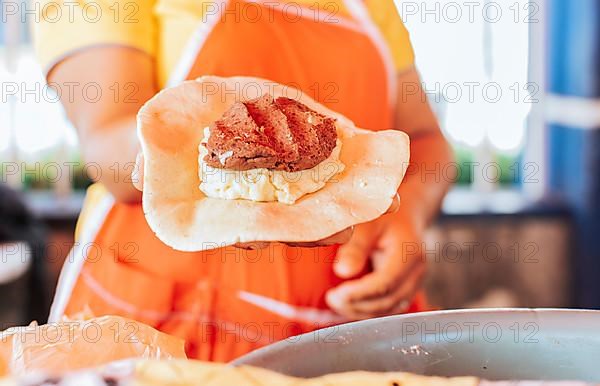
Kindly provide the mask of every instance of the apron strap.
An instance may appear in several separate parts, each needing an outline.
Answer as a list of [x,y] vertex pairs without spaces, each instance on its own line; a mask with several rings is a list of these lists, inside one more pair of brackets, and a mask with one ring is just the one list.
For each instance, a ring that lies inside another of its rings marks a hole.
[[362,24],[365,32],[371,39],[380,54],[387,73],[388,82],[388,99],[391,106],[395,108],[397,100],[397,75],[395,69],[394,63],[390,48],[378,27],[373,21],[369,14],[369,12],[362,0],[344,0],[346,7],[353,17]]
[[70,298],[87,256],[87,252],[94,242],[96,236],[99,232],[103,223],[114,203],[114,199],[110,194],[106,194],[92,210],[79,239],[69,253],[61,271],[57,288],[51,308],[48,323],[54,323],[59,322],[63,316]]
[[[315,12],[311,9],[300,5],[294,5],[301,10],[299,16],[315,21],[326,23],[363,33],[371,38],[381,55],[387,72],[388,72],[390,101],[395,103],[396,95],[396,78],[391,53],[381,33],[371,19],[362,1],[358,0],[344,0],[346,7],[353,18],[343,17],[335,14],[335,24],[329,19],[330,15],[325,12]],[[227,8],[232,1],[228,0],[216,0],[218,11],[202,17],[193,33],[186,44],[178,62],[169,77],[166,86],[171,87],[182,82],[186,79],[194,64],[197,57],[212,31],[225,13]],[[248,3],[261,4],[279,12],[285,11],[285,4],[278,3],[266,0],[240,0]]]
[[198,26],[188,40],[177,64],[171,74],[167,83],[167,88],[181,83],[186,79],[194,63],[198,54],[214,28],[224,13],[229,2],[228,0],[215,1],[219,11],[206,16],[202,16],[201,20],[198,24]]

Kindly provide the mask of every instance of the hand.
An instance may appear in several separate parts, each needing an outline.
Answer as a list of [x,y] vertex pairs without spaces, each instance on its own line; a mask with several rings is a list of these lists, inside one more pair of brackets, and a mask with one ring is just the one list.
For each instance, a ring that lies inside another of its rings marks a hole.
[[133,184],[135,188],[142,192],[143,188],[144,168],[144,157],[141,151],[136,154],[135,166],[131,174],[131,179]]
[[384,215],[377,220],[357,226],[353,236],[348,243],[339,248],[334,268],[336,275],[345,279],[349,279],[361,273],[370,261],[373,271],[357,279],[347,281],[332,289],[326,295],[327,304],[336,312],[348,318],[358,320],[395,314],[405,312],[409,306],[412,299],[420,287],[426,270],[426,264],[420,253],[422,245],[414,226],[408,220],[394,215]]
[[[297,247],[312,247],[323,246],[346,243],[351,238],[353,231],[353,227],[350,227],[324,239],[312,242],[284,242],[284,244]],[[141,191],[143,190],[144,166],[144,157],[142,152],[138,152],[136,159],[136,164],[132,173],[131,178],[134,186]],[[255,242],[241,243],[235,244],[236,247],[244,249],[260,249],[268,247],[270,242],[256,241]],[[393,200],[391,205],[386,213],[391,213],[396,211],[399,206],[399,197],[397,194]]]

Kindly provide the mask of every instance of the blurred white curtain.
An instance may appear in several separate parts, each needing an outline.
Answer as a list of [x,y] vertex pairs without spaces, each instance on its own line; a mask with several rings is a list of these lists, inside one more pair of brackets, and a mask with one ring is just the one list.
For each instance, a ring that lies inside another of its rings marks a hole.
[[527,0],[499,1],[484,0],[464,1],[432,0],[396,0],[397,7],[410,33],[416,54],[416,62],[426,89],[438,114],[445,133],[452,142],[475,149],[487,146],[492,150],[516,153],[522,149],[527,117],[533,103],[528,95],[539,96],[538,85],[528,83],[529,28],[539,17],[540,11]]

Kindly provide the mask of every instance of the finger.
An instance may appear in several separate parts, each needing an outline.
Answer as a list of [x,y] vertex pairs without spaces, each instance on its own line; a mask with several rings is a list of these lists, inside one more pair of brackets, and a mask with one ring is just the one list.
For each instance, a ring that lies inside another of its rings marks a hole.
[[343,244],[349,241],[354,231],[354,227],[351,227],[344,230],[324,239],[312,242],[285,242],[285,244],[294,247],[312,247],[325,246],[339,244]]
[[370,255],[377,236],[371,227],[366,226],[364,227],[357,227],[351,239],[345,244],[341,245],[338,249],[336,256],[336,260],[333,267],[336,275],[341,278],[350,278],[355,276],[361,272],[365,267]]
[[[399,302],[392,310],[389,314],[389,315],[393,315],[405,313],[408,311],[411,305],[411,301],[409,300],[404,299]],[[410,298],[411,300],[415,297],[414,296]],[[416,296],[416,291],[414,295]]]
[[421,272],[417,272],[393,294],[370,302],[345,303],[341,304],[335,301],[329,292],[326,296],[326,301],[332,310],[345,317],[352,320],[360,320],[397,314],[406,312],[410,306],[411,302],[419,288],[424,276],[425,269]]
[[349,227],[340,232],[337,233],[329,237],[322,240],[316,242],[317,245],[325,245],[344,244],[348,242],[351,238],[354,232],[354,227]]
[[350,320],[365,320],[380,317],[395,315],[405,313],[410,307],[411,303],[410,301],[402,300],[392,311],[373,314],[371,313],[366,313],[358,312],[351,309],[338,313],[342,316]]
[[385,214],[389,214],[394,213],[398,211],[400,207],[400,197],[398,193],[396,193],[394,197],[390,206],[385,213]]
[[349,307],[353,313],[375,316],[380,316],[389,315],[398,312],[404,312],[408,306],[409,302],[414,296],[420,287],[425,275],[426,269],[425,264],[418,264],[410,274],[407,279],[399,283],[396,289],[389,294],[382,297],[359,301],[350,303]]
[[254,242],[238,243],[234,244],[234,247],[241,249],[250,250],[257,250],[267,248],[270,244],[269,242],[265,242],[258,241]]
[[138,152],[136,157],[135,166],[131,174],[132,182],[135,188],[141,191],[143,190],[144,165],[144,157],[142,152]]
[[397,287],[398,283],[406,279],[415,265],[419,263],[418,259],[403,260],[401,256],[394,255],[387,258],[382,258],[383,251],[377,251],[374,255],[373,260],[383,260],[384,262],[375,267],[375,271],[364,276],[358,279],[346,282],[331,290],[333,296],[341,303],[348,303],[382,297],[391,293]]
[[[359,317],[357,310],[352,306],[355,297],[363,297],[365,293],[372,295],[375,291],[379,293],[384,292],[381,288],[380,283],[385,280],[382,274],[375,272],[366,275],[359,279],[344,283],[326,293],[326,302],[330,308],[343,316],[362,319],[362,316]],[[363,286],[367,287],[364,289],[360,288]]]

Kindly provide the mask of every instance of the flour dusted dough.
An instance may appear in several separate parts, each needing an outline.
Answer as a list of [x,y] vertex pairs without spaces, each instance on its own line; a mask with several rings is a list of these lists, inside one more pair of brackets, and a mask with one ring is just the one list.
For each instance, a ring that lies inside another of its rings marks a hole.
[[[357,128],[349,119],[324,107],[296,89],[263,79],[247,77],[234,77],[226,78],[206,76],[163,90],[144,105],[138,115],[138,131],[145,159],[144,170],[143,207],[149,226],[165,244],[182,251],[196,251],[212,249],[242,242],[267,241],[306,242],[323,239],[353,225],[373,220],[387,211],[405,174],[409,157],[409,140],[406,134],[393,130],[373,132]],[[198,146],[203,136],[203,129],[219,118],[235,101],[256,98],[268,92],[275,97],[284,96],[296,99],[316,111],[336,119],[342,142],[341,160],[346,168],[318,191],[307,195],[291,205],[275,202],[261,202],[208,198],[199,190],[198,161]]]

